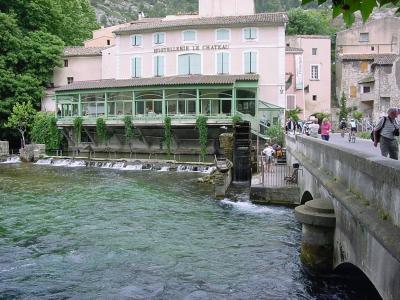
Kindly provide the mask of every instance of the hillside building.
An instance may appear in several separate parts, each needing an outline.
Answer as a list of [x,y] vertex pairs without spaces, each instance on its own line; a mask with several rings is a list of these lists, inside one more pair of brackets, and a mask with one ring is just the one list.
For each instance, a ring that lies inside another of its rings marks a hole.
[[343,93],[347,99],[348,106],[353,107],[364,113],[364,117],[374,120],[385,113],[389,107],[396,107],[400,106],[400,62],[399,49],[400,27],[400,19],[396,17],[387,17],[380,19],[374,20],[358,27],[346,30],[338,33],[336,41],[337,47],[337,64],[336,68],[337,94],[339,99]]

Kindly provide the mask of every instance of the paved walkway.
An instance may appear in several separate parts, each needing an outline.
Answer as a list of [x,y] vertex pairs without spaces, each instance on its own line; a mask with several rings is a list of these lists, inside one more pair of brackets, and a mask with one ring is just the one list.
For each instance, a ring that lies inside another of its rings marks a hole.
[[375,148],[372,141],[370,140],[362,139],[357,137],[355,143],[349,143],[348,138],[347,134],[346,136],[342,138],[340,134],[341,133],[335,133],[330,135],[330,138],[329,143],[330,143],[341,146],[341,147],[362,152],[368,155],[381,156],[381,154],[379,146]]

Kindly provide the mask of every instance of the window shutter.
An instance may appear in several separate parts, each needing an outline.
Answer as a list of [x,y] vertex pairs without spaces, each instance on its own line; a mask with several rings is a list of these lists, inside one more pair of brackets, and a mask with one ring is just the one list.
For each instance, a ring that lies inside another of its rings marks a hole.
[[158,76],[164,76],[164,57],[162,56],[158,56]]
[[187,75],[189,72],[189,59],[188,55],[180,55],[178,58],[178,71],[179,75]]
[[360,62],[360,70],[363,74],[364,73],[368,71],[368,62],[364,61]]
[[256,73],[257,55],[255,52],[251,52],[251,73]]
[[251,66],[250,63],[250,59],[251,55],[250,52],[246,52],[244,55],[244,69],[245,73],[250,73]]
[[350,97],[353,98],[357,97],[357,87],[353,85],[354,86],[350,86]]
[[287,95],[286,98],[287,96],[286,100],[287,98],[287,107],[285,108],[290,109],[294,109],[295,107],[295,95]]
[[201,59],[199,54],[191,54],[190,56],[191,62],[190,60],[191,65],[190,68],[191,74],[201,74]]

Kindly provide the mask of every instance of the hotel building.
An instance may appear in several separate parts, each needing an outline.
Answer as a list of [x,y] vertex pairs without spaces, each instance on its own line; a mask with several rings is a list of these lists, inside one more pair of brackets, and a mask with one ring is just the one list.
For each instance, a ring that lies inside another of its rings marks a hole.
[[[93,39],[86,42],[84,47],[67,47],[64,52],[64,67],[54,70],[54,89],[49,90],[42,104],[43,110],[57,112],[58,124],[68,139],[70,146],[78,146],[84,150],[87,143],[97,148],[95,133],[96,119],[102,117],[114,135],[109,144],[117,151],[124,151],[128,149],[123,140],[124,116],[131,116],[136,130],[144,139],[134,144],[135,151],[162,151],[163,127],[165,117],[171,117],[174,136],[174,151],[194,153],[198,147],[197,133],[194,129],[198,115],[207,115],[209,131],[209,152],[215,151],[216,140],[224,127],[232,124],[232,116],[237,115],[251,122],[253,134],[260,135],[260,124],[282,124],[287,103],[286,93],[287,81],[285,68],[287,57],[285,35],[285,26],[288,20],[285,13],[255,13],[254,0],[199,0],[199,14],[171,16],[149,19],[141,17],[137,21],[94,32]],[[72,134],[73,120],[78,116],[83,118],[84,132],[81,141],[75,141]],[[307,99],[300,96],[298,101],[290,102],[306,108]],[[300,68],[292,77],[303,76],[303,64],[298,64],[293,68]],[[293,88],[299,90],[304,94],[304,85]]]

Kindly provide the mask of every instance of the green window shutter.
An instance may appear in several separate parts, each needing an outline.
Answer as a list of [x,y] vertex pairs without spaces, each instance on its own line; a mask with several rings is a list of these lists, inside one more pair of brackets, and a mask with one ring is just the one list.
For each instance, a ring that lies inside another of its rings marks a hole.
[[220,74],[228,74],[229,72],[229,53],[225,53],[223,52],[217,54],[217,73]]
[[139,57],[134,57],[132,60],[132,77],[141,77],[141,58]]
[[217,32],[217,41],[222,41],[229,40],[229,30],[227,29],[218,29]]
[[155,56],[154,59],[154,76],[164,76],[164,56]]
[[178,74],[181,75],[185,75],[189,74],[189,55],[187,54],[183,54],[185,55],[179,55],[178,60]]
[[190,74],[201,74],[201,58],[200,54],[190,54]]
[[192,30],[187,30],[189,31],[184,31],[183,36],[183,40],[186,42],[191,42],[196,41],[196,32]]

